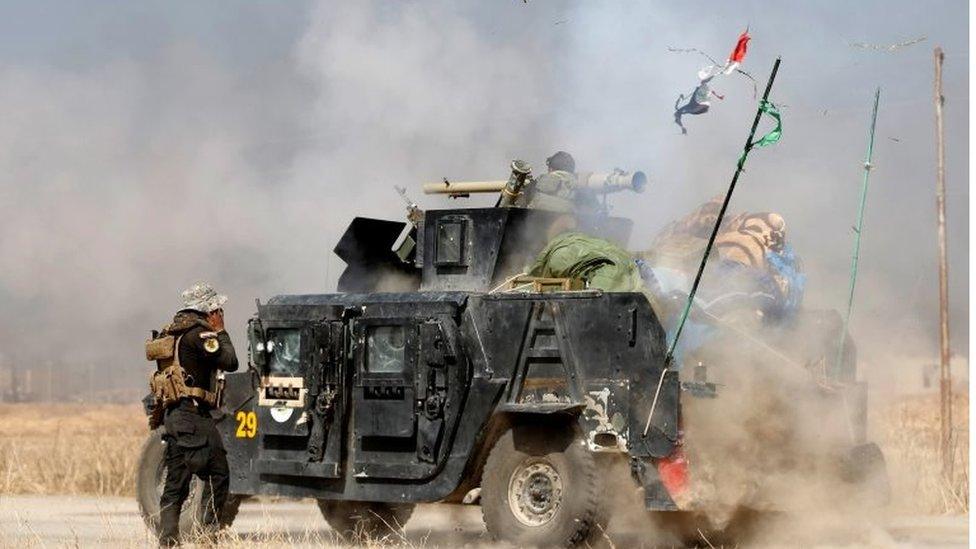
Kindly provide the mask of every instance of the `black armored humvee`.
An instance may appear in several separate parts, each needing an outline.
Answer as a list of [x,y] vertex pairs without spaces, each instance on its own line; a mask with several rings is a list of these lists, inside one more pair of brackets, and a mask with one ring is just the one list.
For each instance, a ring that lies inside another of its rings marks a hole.
[[[678,511],[658,467],[677,450],[682,387],[678,372],[665,368],[666,330],[644,294],[585,289],[572,279],[532,279],[520,274],[564,222],[566,213],[516,207],[427,210],[412,223],[355,218],[334,251],[348,264],[335,294],[275,296],[259,304],[249,324],[249,368],[225,376],[220,424],[231,470],[231,498],[221,520],[229,524],[242,497],[261,495],[316,499],[326,520],[342,535],[373,534],[405,525],[416,502],[460,503],[480,500],[489,535],[523,546],[577,544],[599,533],[608,520],[605,471],[612,465],[628,468],[648,510]],[[151,527],[164,467],[160,434],[153,434],[145,446],[139,477],[139,502]],[[573,218],[580,231],[625,243],[632,225],[629,220],[599,215]],[[183,513],[188,529],[197,515],[199,489]]]

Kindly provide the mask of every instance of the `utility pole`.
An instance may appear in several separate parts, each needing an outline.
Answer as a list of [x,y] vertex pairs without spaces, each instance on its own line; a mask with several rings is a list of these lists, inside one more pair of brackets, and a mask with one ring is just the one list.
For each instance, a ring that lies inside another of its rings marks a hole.
[[943,113],[944,98],[942,92],[942,69],[944,54],[940,46],[934,49],[935,73],[934,97],[936,121],[937,165],[937,213],[939,248],[940,332],[940,404],[941,408],[940,419],[941,426],[940,447],[943,475],[947,478],[951,478],[953,473],[952,436],[952,379],[950,365],[948,317],[947,251],[946,245],[945,212],[945,159]]
[[49,360],[47,362],[47,402],[53,402],[53,362]]

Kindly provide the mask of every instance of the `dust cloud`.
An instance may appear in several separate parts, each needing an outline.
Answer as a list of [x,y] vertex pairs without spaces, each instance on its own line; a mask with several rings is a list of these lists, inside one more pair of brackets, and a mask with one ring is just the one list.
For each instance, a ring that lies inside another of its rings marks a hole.
[[[773,97],[784,105],[786,134],[780,145],[754,153],[733,207],[780,211],[809,274],[808,302],[831,308],[842,306],[869,96],[875,84],[883,86],[879,139],[853,331],[862,341],[862,359],[874,369],[891,368],[893,355],[925,361],[934,355],[935,289],[929,43],[888,55],[849,48],[849,40],[883,42],[893,36],[926,34],[949,52],[946,68],[954,349],[966,355],[967,202],[965,29],[962,15],[947,9],[912,18],[921,7],[908,2],[897,11],[881,4],[838,10],[808,5],[733,12],[726,6],[704,19],[690,7],[517,3],[478,5],[361,2],[350,6],[321,1],[300,10],[272,35],[252,37],[276,41],[263,57],[231,26],[214,25],[222,33],[209,42],[192,33],[164,33],[146,22],[147,32],[161,35],[152,48],[125,34],[132,51],[110,56],[94,24],[79,17],[78,24],[96,46],[85,63],[47,59],[53,46],[33,56],[8,55],[0,66],[0,347],[5,366],[91,367],[127,384],[141,384],[140,340],[174,310],[180,288],[206,278],[233,297],[227,309],[238,340],[255,296],[332,290],[342,266],[329,250],[352,215],[401,218],[402,205],[391,186],[404,184],[424,208],[454,205],[443,198],[419,196],[418,183],[435,179],[504,177],[508,160],[523,156],[538,166],[553,149],[571,150],[582,168],[642,169],[651,174],[651,187],[637,199],[616,200],[615,213],[638,220],[631,248],[645,247],[659,227],[724,187],[751,116],[751,82],[731,78],[721,84],[728,99],[689,123],[689,136],[681,137],[669,118],[674,97],[689,87],[703,58],[667,52],[667,46],[698,47],[719,56],[747,22],[754,33],[747,68],[762,82],[775,54],[785,59]],[[269,14],[256,11],[233,21],[252,31]],[[826,26],[829,33],[796,33],[810,20]],[[191,27],[188,13],[174,12],[171,25]]]
[[[320,2],[289,8],[291,16],[244,10],[232,20],[211,12],[165,11],[169,32],[145,18],[76,18],[86,49],[42,39],[32,56],[0,52],[0,366],[22,370],[47,366],[57,372],[95,371],[98,386],[140,388],[146,381],[141,341],[177,309],[180,289],[204,278],[229,295],[228,324],[243,357],[243,327],[257,296],[333,290],[343,265],[330,251],[353,215],[402,219],[404,205],[391,187],[401,184],[423,208],[458,206],[444,197],[421,197],[418,184],[432,180],[504,178],[511,158],[526,158],[539,170],[554,149],[572,151],[581,170],[642,169],[652,180],[642,196],[612,199],[615,214],[636,219],[630,249],[646,248],[659,228],[725,188],[753,115],[752,82],[730,77],[716,85],[728,97],[705,116],[689,117],[687,137],[671,121],[676,95],[690,91],[702,57],[668,52],[667,47],[698,47],[720,58],[748,24],[753,37],[745,67],[762,85],[777,54],[784,60],[771,98],[783,107],[784,139],[751,155],[732,209],[780,212],[808,276],[807,306],[843,308],[866,129],[874,86],[883,86],[876,148],[852,333],[858,342],[862,376],[888,392],[904,390],[936,354],[937,299],[930,46],[941,44],[947,50],[946,67],[951,318],[954,350],[962,364],[968,355],[968,94],[966,4],[951,2],[936,10],[915,2],[868,2],[841,7],[809,4],[725,6],[514,2],[481,3],[368,1],[352,3]],[[921,34],[929,41],[888,54],[849,47],[851,41],[883,43]],[[40,30],[58,18],[54,15],[24,17],[20,24]],[[756,448],[742,448],[745,462],[761,459]]]
[[[342,6],[311,4],[278,59],[251,64],[224,59],[191,40],[174,41],[136,59],[122,59],[68,70],[50,66],[18,66],[12,61],[0,68],[0,145],[0,304],[0,361],[17,369],[94,370],[99,384],[144,385],[146,368],[140,345],[149,330],[167,321],[177,307],[180,289],[204,278],[232,297],[227,307],[231,334],[242,348],[243,323],[253,310],[253,299],[288,292],[333,291],[343,265],[330,251],[354,215],[399,219],[405,211],[392,185],[406,185],[417,199],[419,182],[448,175],[495,174],[518,154],[542,155],[547,148],[533,145],[547,115],[542,55],[554,47],[554,40],[532,39],[534,55],[512,36],[530,29],[495,29],[481,17],[486,8],[460,8],[443,1],[440,6],[364,3]],[[224,36],[242,51],[244,37]]]

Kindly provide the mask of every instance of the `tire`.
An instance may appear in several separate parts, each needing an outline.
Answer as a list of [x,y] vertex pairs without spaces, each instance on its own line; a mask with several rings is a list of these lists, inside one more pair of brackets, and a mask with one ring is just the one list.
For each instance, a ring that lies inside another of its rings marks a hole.
[[365,542],[378,541],[390,535],[402,536],[402,531],[413,512],[414,506],[410,504],[395,504],[376,502],[360,502],[320,499],[316,501],[322,514],[330,526],[342,539],[352,542]]
[[[136,496],[140,512],[146,525],[154,534],[159,535],[159,520],[160,502],[166,470],[165,461],[166,444],[162,439],[162,429],[156,429],[150,433],[143,445],[137,466],[136,485]],[[191,483],[189,496],[182,508],[180,518],[180,534],[183,539],[189,539],[198,530],[203,514],[202,490],[203,482],[195,476]],[[237,515],[242,498],[230,494],[221,513],[220,520],[220,528],[230,527]]]
[[586,448],[580,435],[572,429],[556,430],[539,427],[517,426],[500,436],[487,458],[482,479],[481,503],[484,521],[489,535],[496,540],[509,542],[517,546],[572,546],[588,542],[602,533],[606,526],[606,511],[598,484],[597,468],[592,453]]
[[852,447],[843,459],[841,471],[841,479],[855,486],[857,499],[870,508],[880,508],[888,505],[891,500],[891,490],[885,458],[880,448],[874,443],[868,443]]

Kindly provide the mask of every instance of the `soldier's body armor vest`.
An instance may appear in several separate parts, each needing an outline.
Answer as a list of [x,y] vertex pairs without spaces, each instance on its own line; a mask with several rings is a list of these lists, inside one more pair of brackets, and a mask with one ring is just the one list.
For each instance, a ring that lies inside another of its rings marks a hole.
[[189,329],[200,324],[211,330],[208,324],[198,320],[189,324],[176,323],[166,326],[160,334],[146,341],[146,359],[157,363],[157,369],[151,374],[149,386],[154,402],[149,420],[151,430],[162,424],[163,416],[166,410],[183,398],[193,398],[205,403],[212,407],[217,407],[219,398],[218,393],[187,385],[188,374],[181,364],[179,357],[179,346],[180,342]]

